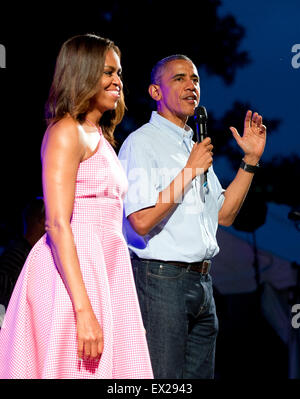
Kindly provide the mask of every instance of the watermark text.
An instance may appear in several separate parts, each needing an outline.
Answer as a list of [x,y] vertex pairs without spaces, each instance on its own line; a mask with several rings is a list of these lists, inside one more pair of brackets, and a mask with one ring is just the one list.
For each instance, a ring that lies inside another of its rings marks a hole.
[[300,68],[300,44],[294,44],[292,47],[291,52],[296,54],[292,57],[291,63],[293,68],[296,69]]
[[295,314],[292,318],[291,323],[293,328],[298,329],[300,326],[300,304],[294,304],[292,307],[291,311],[294,315]]
[[4,45],[2,44],[0,44],[0,68],[2,69],[6,68],[6,49]]

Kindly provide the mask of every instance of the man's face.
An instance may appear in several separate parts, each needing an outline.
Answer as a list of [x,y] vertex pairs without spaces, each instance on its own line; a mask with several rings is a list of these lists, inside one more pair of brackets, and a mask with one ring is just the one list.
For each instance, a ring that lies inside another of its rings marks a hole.
[[198,72],[194,64],[189,61],[180,59],[169,62],[164,69],[159,86],[160,97],[158,100],[158,111],[160,114],[176,124],[183,127],[189,116],[192,116],[200,100],[200,89]]

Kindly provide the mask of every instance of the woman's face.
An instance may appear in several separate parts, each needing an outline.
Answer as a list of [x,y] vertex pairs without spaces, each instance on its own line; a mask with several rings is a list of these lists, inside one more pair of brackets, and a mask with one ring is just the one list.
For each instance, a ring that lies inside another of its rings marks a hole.
[[95,97],[95,105],[102,115],[106,110],[114,110],[117,106],[123,86],[121,79],[121,70],[120,59],[117,53],[112,49],[107,51],[105,62],[103,75],[100,80],[100,87],[99,91]]

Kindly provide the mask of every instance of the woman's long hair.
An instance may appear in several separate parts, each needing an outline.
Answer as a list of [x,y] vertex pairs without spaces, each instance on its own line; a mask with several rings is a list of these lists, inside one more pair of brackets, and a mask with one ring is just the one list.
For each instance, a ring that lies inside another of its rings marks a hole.
[[[90,111],[94,96],[98,93],[99,87],[99,81],[103,73],[104,69],[106,54],[109,49],[113,49],[120,58],[120,50],[111,40],[92,34],[74,36],[66,41],[62,46],[57,58],[54,76],[46,106],[45,111],[46,120],[48,125],[55,123],[64,117],[68,114],[75,120],[81,123],[85,120],[86,114]],[[123,91],[121,91],[121,95],[115,110],[109,110],[104,113],[100,120],[100,125],[106,139],[113,145],[115,145],[114,132],[116,125],[121,122],[125,111],[125,105]]]

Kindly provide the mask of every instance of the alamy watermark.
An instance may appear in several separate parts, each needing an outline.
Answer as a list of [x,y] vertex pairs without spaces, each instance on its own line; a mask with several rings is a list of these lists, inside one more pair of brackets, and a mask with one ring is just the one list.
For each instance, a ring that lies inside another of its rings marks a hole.
[[300,304],[294,304],[292,307],[291,311],[294,315],[295,312],[295,314],[292,318],[291,323],[293,328],[298,329],[300,326]]
[[1,69],[6,68],[6,49],[4,45],[2,44],[0,44],[0,67]]
[[[125,205],[130,205],[139,204],[147,206],[153,205],[157,202],[159,193],[161,192],[161,203],[168,203],[173,202],[177,204],[184,204],[183,208],[183,212],[187,214],[198,214],[203,211],[204,204],[203,197],[204,170],[198,167],[196,171],[197,176],[194,180],[192,177],[192,168],[184,168],[181,176],[181,168],[178,167],[170,168],[165,167],[161,168],[133,168],[128,170],[126,160],[120,160],[125,171],[127,170],[128,188],[127,194],[124,200]],[[175,182],[171,188],[171,181]],[[179,174],[180,178],[176,178]],[[177,193],[176,198],[173,197]]]
[[296,54],[292,57],[291,63],[293,68],[296,69],[300,68],[300,44],[294,44],[292,47],[291,52]]

